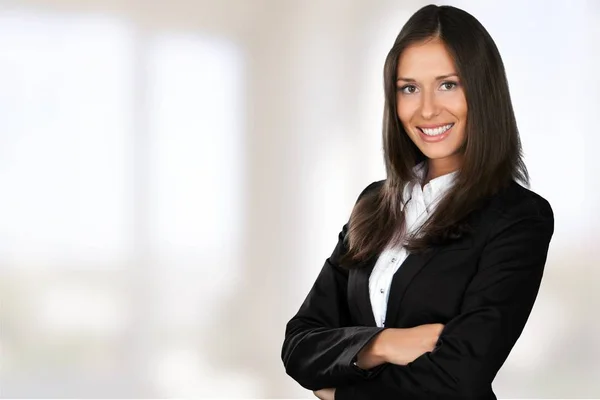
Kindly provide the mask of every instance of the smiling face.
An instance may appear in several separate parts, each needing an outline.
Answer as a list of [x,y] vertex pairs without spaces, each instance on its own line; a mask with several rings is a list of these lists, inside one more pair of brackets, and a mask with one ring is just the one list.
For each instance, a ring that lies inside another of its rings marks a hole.
[[458,152],[466,137],[465,130],[467,115],[467,104],[465,94],[457,74],[457,70],[451,57],[444,45],[438,38],[422,43],[409,46],[400,55],[397,71],[397,114],[405,130],[413,142],[429,160],[430,179],[460,168],[462,157]]

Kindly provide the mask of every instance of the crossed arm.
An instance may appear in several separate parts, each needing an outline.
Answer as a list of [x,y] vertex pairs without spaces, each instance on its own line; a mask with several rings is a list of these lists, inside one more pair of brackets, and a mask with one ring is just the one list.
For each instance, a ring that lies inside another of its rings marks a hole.
[[287,324],[282,356],[287,373],[304,387],[319,393],[334,393],[317,391],[335,387],[335,399],[342,400],[373,398],[477,398],[483,396],[523,330],[537,296],[554,227],[553,213],[549,204],[543,199],[531,199],[504,212],[491,230],[479,262],[478,271],[466,290],[460,313],[445,325],[435,350],[423,354],[405,365],[385,363],[365,372],[354,364],[360,352],[385,328],[350,326],[350,318],[346,300],[347,275],[335,262],[345,249],[343,241],[347,227],[343,228],[332,256],[327,259],[316,281],[297,314]]

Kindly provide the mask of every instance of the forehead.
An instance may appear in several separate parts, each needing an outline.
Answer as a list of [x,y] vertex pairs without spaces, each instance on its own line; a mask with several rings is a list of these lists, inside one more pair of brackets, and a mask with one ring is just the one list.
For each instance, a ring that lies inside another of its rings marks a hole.
[[448,74],[449,73],[456,72],[454,63],[444,44],[439,40],[431,40],[424,43],[413,44],[406,48],[400,55],[398,64],[397,73],[399,76],[417,79]]

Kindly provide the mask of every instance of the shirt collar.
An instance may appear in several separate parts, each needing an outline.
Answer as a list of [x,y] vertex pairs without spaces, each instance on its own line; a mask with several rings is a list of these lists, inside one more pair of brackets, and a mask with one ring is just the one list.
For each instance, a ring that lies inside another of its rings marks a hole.
[[453,172],[445,174],[441,176],[435,178],[429,181],[428,184],[431,188],[432,194],[436,197],[439,193],[447,191],[451,187],[455,180],[458,173],[458,171],[453,171]]
[[[437,177],[431,180],[422,189],[430,191],[429,195],[427,197],[431,199],[436,199],[451,187],[455,181],[458,171],[453,171],[453,172]],[[425,177],[426,167],[426,161],[423,161],[413,167],[413,171],[419,180],[415,181],[411,181],[404,186],[403,197],[404,200],[403,205],[411,198],[413,190],[416,189],[414,185],[419,185]]]

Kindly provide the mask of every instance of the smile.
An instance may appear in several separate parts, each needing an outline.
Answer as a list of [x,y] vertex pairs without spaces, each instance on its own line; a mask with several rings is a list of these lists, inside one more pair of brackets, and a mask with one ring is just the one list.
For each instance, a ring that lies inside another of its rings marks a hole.
[[425,128],[417,127],[421,132],[428,136],[437,136],[441,135],[450,129],[454,124],[455,123],[452,123],[445,125],[434,128]]

